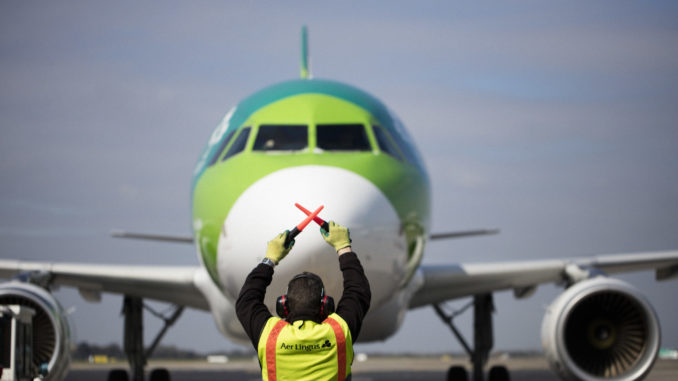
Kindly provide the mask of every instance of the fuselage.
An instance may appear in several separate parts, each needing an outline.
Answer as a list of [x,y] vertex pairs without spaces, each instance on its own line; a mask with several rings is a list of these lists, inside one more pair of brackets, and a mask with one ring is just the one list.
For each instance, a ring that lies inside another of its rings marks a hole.
[[[419,155],[403,125],[378,99],[354,87],[331,81],[311,79],[301,79],[284,82],[264,89],[243,100],[227,114],[212,135],[195,169],[192,199],[194,236],[199,257],[211,281],[223,296],[224,304],[233,304],[247,275],[264,257],[267,242],[277,234],[294,226],[306,216],[293,205],[298,203],[312,210],[324,204],[320,217],[350,227],[353,250],[358,253],[371,285],[373,298],[371,308],[364,324],[361,340],[379,340],[390,336],[400,324],[412,290],[413,277],[422,257],[430,222],[430,193],[428,176]],[[285,292],[288,280],[302,271],[311,271],[322,277],[329,295],[339,300],[342,288],[342,278],[335,251],[324,242],[316,226],[310,226],[297,237],[293,250],[276,268],[273,281],[267,290],[266,303],[273,312],[276,297]],[[223,323],[228,318],[215,313],[219,329],[234,339],[245,339],[237,325]],[[221,305],[222,314],[232,315],[231,307]]]

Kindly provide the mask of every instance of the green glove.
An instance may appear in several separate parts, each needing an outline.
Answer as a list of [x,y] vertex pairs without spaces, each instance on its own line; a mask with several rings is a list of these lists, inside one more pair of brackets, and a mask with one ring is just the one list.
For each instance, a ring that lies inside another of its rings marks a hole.
[[268,243],[267,249],[265,257],[268,258],[277,264],[286,256],[294,245],[295,241],[291,240],[289,244],[289,247],[285,247],[285,241],[289,232],[287,229],[285,232],[279,234]]
[[329,232],[321,227],[320,230],[323,237],[327,243],[334,247],[336,251],[338,251],[344,248],[351,246],[351,241],[349,229],[341,225],[337,224],[333,221],[329,221]]

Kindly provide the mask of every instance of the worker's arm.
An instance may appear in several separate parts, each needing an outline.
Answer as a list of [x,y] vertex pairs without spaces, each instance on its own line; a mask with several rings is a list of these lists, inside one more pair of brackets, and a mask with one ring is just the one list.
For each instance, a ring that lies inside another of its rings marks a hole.
[[247,335],[250,339],[255,349],[257,349],[260,336],[265,324],[272,315],[263,302],[265,295],[266,289],[272,280],[273,272],[273,267],[267,264],[261,263],[253,269],[247,277],[236,302],[236,314],[244,329]]
[[267,263],[262,263],[253,269],[247,277],[236,302],[236,314],[244,329],[251,341],[255,349],[257,349],[261,333],[267,321],[272,315],[268,309],[263,303],[265,295],[266,289],[271,283],[273,274],[273,266],[276,265],[288,254],[295,242],[292,239],[287,247],[285,243],[289,231],[285,231],[268,242],[267,250],[265,258],[269,260]]
[[344,288],[342,296],[336,308],[336,313],[342,317],[346,322],[351,332],[353,343],[357,340],[362,324],[362,322],[369,308],[371,297],[370,285],[359,260],[356,253],[350,251],[339,254],[339,261],[344,280],[343,282]]
[[342,296],[336,308],[336,313],[342,317],[346,322],[350,330],[353,341],[356,341],[361,328],[362,322],[369,308],[371,297],[371,293],[369,283],[357,255],[352,251],[350,235],[349,229],[334,222],[333,220],[328,223],[329,231],[321,227],[321,233],[326,242],[335,248],[339,257],[340,268],[342,272],[344,280],[343,284],[344,288]]

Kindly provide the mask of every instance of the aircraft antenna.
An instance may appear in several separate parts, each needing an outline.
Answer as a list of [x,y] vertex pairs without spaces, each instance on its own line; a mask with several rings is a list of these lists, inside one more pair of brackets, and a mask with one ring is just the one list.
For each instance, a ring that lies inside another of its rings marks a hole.
[[306,26],[302,26],[301,35],[301,66],[300,75],[302,79],[310,79],[311,77],[310,69],[309,65],[308,44],[308,34]]

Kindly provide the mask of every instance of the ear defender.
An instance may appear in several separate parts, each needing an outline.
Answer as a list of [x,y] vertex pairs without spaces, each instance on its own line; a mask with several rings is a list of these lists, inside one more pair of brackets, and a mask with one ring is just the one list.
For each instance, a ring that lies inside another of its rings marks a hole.
[[335,312],[335,305],[333,297],[329,296],[323,296],[321,300],[321,307],[320,312],[321,318],[323,321],[326,317]]
[[[321,320],[324,320],[326,317],[335,312],[335,305],[333,297],[325,295],[324,289],[324,285],[322,285],[322,280],[314,274],[308,273],[303,273],[294,277],[290,282],[296,279],[305,277],[319,280],[321,284],[320,312],[319,312]],[[288,299],[286,293],[276,299],[276,312],[279,317],[285,319],[290,315],[289,307],[287,303]]]
[[289,312],[286,301],[287,301],[287,295],[285,294],[283,295],[278,297],[276,301],[276,312],[278,316],[284,319],[285,317],[286,319],[289,314]]
[[[335,312],[335,305],[333,297],[329,296],[324,296],[321,298],[320,309],[320,316],[323,321],[326,317]],[[278,297],[276,301],[276,312],[278,316],[284,319],[288,317],[290,311],[287,304],[287,295],[285,294]]]

